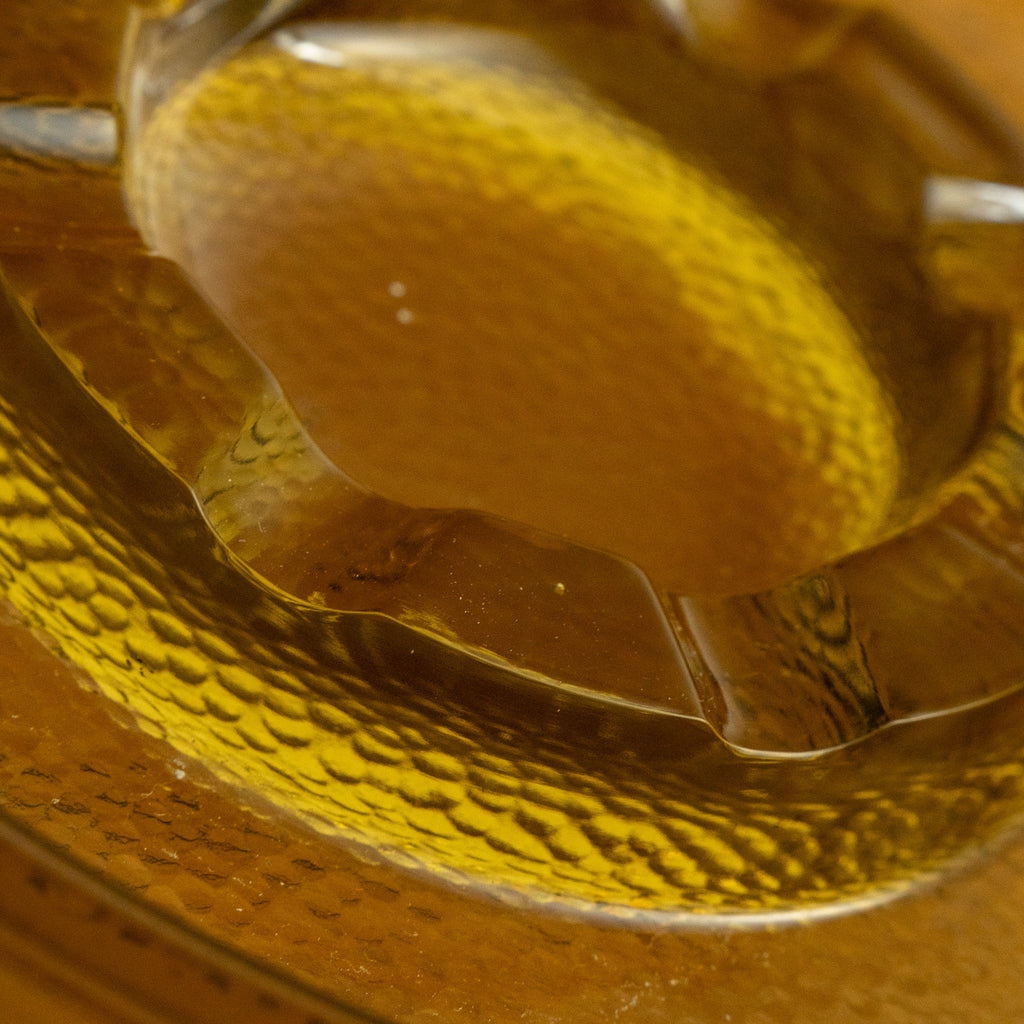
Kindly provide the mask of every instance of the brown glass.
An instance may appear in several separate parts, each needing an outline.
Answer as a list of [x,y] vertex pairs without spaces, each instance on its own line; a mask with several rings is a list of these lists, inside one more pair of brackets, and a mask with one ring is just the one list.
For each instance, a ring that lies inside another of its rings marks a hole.
[[[995,1021],[1012,1019],[1017,971],[993,950],[1015,948],[1011,900],[987,901],[984,894],[1011,888],[1016,873],[1012,845],[895,904],[783,931],[696,931],[561,918],[438,885],[331,841],[208,775],[160,741],[112,724],[108,701],[85,689],[23,625],[5,625],[4,763],[9,820],[5,915],[11,931],[26,930],[38,941],[12,958],[65,961],[63,983],[93,1001],[95,1020],[146,1011],[170,1018],[347,1019],[342,1003],[392,1019],[607,1019],[618,1014],[636,1019],[819,1019],[824,1005],[840,1021],[868,1012],[878,1019],[963,1017]],[[952,775],[969,776],[999,762],[998,783],[949,805],[950,823],[962,818],[961,852],[1005,835],[1017,812],[1018,592],[1005,566],[1014,546],[1016,511],[1004,498],[978,511],[969,488],[924,525],[822,573],[755,598],[677,596],[690,672],[702,716],[738,746],[766,751],[828,747],[897,719],[979,704],[887,744],[885,736],[862,745],[855,764],[869,778],[890,778],[941,750]],[[101,134],[94,153],[78,151],[74,165],[12,146],[5,173],[5,271],[16,292],[31,297],[44,324],[102,282],[104,254],[116,263],[139,251]],[[838,594],[874,624],[866,655],[889,683],[881,710],[867,692],[837,735],[810,723],[796,738],[773,722],[762,695],[731,688],[726,697],[746,712],[730,719],[714,696],[723,678],[754,678],[798,630],[801,607],[825,613]],[[12,93],[53,105],[108,105],[123,12],[78,5],[42,12],[14,3],[6,8]],[[883,19],[864,18],[851,33],[853,83],[873,83],[879,47],[924,75],[972,143],[953,159],[924,131],[907,172],[913,178],[918,159],[945,175],[1017,181],[1014,145],[916,45]],[[939,276],[955,306],[1003,324],[1017,316],[1013,226],[946,224],[921,237],[930,254],[967,253],[949,278],[942,258],[921,265]],[[831,8],[782,4],[752,11],[750,40],[729,25],[725,53],[740,72],[786,82],[792,55],[781,43],[835,25]],[[906,485],[908,494],[930,493],[992,437],[987,421],[949,444],[918,440],[927,472]],[[837,116],[827,97],[796,104],[817,172],[829,179],[841,169],[816,148]],[[1014,475],[1012,448],[993,446],[973,479],[976,490]],[[554,681],[571,681],[586,644],[542,668]],[[295,593],[317,589],[286,577],[294,563],[283,558],[258,570]],[[1012,381],[983,404],[994,421],[1016,412]],[[778,40],[779,67],[763,67],[764,32]],[[719,25],[697,19],[699,41],[715,49]],[[50,302],[42,285],[57,272],[69,289]],[[869,178],[861,198],[883,195],[889,179]],[[1000,381],[1001,346],[982,378]],[[946,589],[922,594],[921,580],[937,576]],[[658,691],[638,695],[641,703],[669,704]],[[799,194],[814,196],[814,179],[800,183]],[[895,123],[908,112],[884,107]]]

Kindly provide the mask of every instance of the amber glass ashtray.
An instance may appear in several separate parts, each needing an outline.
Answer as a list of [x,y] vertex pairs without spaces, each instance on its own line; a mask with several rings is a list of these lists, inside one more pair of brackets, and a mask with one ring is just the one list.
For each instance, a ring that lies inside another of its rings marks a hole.
[[1010,1021],[1021,1004],[1024,778],[1024,146],[966,81],[888,13],[816,0],[172,0],[152,3],[8,0],[0,14],[0,991],[8,1021],[343,1021],[622,1024]]

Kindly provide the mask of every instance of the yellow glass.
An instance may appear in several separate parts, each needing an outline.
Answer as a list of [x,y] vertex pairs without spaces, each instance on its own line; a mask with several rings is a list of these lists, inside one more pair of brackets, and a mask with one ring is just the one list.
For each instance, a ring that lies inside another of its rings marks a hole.
[[937,937],[1016,873],[1011,837],[1022,809],[1019,357],[1021,153],[1013,133],[918,41],[885,16],[825,3],[478,3],[8,5],[0,264],[5,285],[0,363],[0,565],[7,601],[2,704],[6,949],[92,1000],[94,1017],[447,1020],[810,1020],[940,1014],[951,960],[971,1020],[1006,1021],[1018,971],[988,958],[1016,934],[1012,911],[974,913],[959,961]]

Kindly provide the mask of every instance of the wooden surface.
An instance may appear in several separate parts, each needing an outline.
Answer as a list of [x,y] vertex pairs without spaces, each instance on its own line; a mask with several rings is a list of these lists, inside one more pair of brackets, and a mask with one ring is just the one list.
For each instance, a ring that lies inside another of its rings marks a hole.
[[1024,5],[1017,0],[890,0],[882,6],[898,14],[924,38],[963,69],[977,86],[994,98],[1018,126],[1024,127]]

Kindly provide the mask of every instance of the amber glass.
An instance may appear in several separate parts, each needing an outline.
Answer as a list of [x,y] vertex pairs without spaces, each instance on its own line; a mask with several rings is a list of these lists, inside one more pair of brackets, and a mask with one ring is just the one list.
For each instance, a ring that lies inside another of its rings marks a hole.
[[[931,3],[908,9],[914,28],[878,11],[811,0],[376,0],[8,3],[0,10],[0,586],[0,997],[12,1024],[40,1021],[745,1022],[1013,1022],[1022,1001],[1019,824],[1024,804],[1024,449],[1019,368],[1024,258],[1024,82],[1014,64],[1010,7]],[[956,71],[915,30],[968,67]]]

